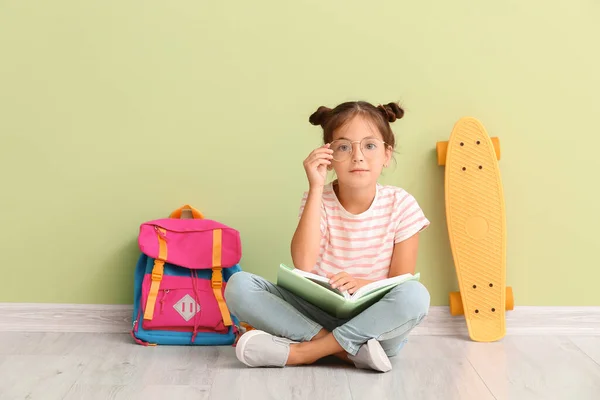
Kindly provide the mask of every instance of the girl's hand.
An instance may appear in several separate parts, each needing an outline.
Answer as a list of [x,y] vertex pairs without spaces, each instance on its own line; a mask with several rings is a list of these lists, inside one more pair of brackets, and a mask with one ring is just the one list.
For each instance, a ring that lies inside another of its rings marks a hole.
[[330,280],[330,285],[334,288],[336,288],[342,292],[347,290],[351,295],[355,292],[361,287],[371,282],[367,280],[359,279],[355,278],[345,272],[341,272],[337,274],[328,274],[327,276]]
[[330,144],[327,144],[312,151],[305,160],[303,164],[306,172],[310,188],[320,188],[324,186],[327,173],[327,168],[331,163],[333,151],[329,148]]

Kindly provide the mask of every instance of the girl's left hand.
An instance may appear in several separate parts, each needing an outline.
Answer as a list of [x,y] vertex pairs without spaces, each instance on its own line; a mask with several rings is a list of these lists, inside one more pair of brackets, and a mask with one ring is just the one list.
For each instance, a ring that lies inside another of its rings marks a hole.
[[342,292],[347,291],[352,294],[367,283],[367,281],[355,278],[345,272],[341,272],[337,274],[328,274],[327,276],[330,280],[329,282],[332,287],[336,288]]

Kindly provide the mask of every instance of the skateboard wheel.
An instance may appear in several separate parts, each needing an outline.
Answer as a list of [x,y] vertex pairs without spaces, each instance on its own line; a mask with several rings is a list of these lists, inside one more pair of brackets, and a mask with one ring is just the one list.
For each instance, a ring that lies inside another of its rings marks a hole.
[[437,161],[439,166],[444,166],[446,163],[446,157],[448,145],[448,141],[442,141],[436,143]]
[[512,287],[507,286],[506,289],[506,310],[514,310],[514,299]]
[[456,316],[464,314],[464,310],[463,306],[460,292],[450,292],[449,295],[449,300],[450,312],[452,316]]
[[500,142],[498,137],[492,137],[491,140],[493,144],[496,155],[497,160],[500,160],[501,156],[501,153]]

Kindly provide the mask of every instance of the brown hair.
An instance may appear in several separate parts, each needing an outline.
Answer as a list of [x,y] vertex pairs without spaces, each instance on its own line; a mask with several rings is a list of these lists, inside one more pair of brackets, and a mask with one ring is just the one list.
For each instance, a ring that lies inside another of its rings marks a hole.
[[384,141],[393,149],[395,146],[395,137],[390,127],[390,123],[403,117],[405,111],[396,103],[390,103],[383,105],[376,106],[364,101],[354,101],[342,103],[333,109],[323,106],[319,107],[309,118],[309,122],[314,125],[320,125],[323,129],[323,137],[324,143],[328,143],[332,141],[334,131],[338,129],[348,122],[356,115],[360,115],[370,120],[382,135]]

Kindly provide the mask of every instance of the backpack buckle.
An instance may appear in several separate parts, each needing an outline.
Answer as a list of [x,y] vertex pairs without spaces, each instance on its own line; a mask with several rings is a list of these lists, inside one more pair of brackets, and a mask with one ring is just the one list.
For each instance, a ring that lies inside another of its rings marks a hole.
[[164,262],[161,260],[156,259],[154,265],[151,275],[151,280],[154,281],[161,281],[163,276],[164,266]]
[[220,267],[213,267],[213,271],[211,280],[211,284],[212,288],[221,288],[222,286],[223,279],[222,274],[222,268]]
[[161,281],[162,279],[162,273],[154,272],[152,272],[151,280],[154,281]]

